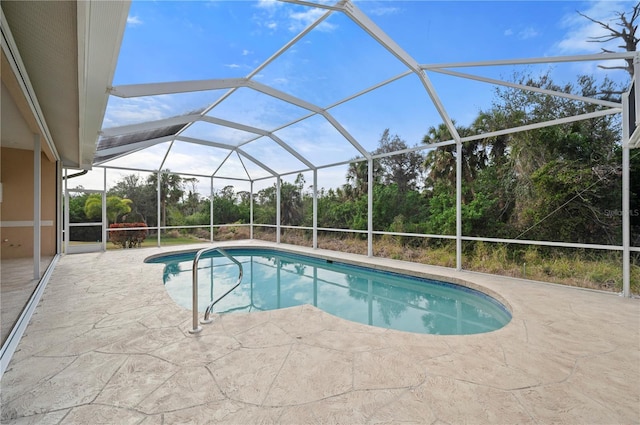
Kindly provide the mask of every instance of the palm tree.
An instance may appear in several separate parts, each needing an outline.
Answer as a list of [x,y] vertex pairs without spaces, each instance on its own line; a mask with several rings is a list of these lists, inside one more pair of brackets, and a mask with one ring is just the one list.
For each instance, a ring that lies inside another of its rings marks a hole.
[[[443,181],[448,185],[453,186],[456,181],[457,146],[454,144],[438,147],[428,153],[423,164],[427,172],[428,179],[434,184],[439,181]],[[469,192],[469,197],[473,199],[473,188],[470,183],[477,177],[478,171],[486,166],[487,159],[486,152],[481,141],[475,140],[462,143],[462,179],[467,185]],[[445,124],[441,124],[437,127],[430,127],[427,134],[423,139],[423,143],[428,144],[436,143],[451,140],[452,138],[448,129]],[[475,129],[467,127],[456,127],[458,134],[462,137],[469,136],[474,134]]]
[[[184,194],[183,185],[183,180],[179,174],[171,173],[169,169],[161,171],[160,192],[161,218],[160,222],[162,227],[166,226],[167,206],[172,206],[177,204]],[[157,188],[157,173],[152,173],[147,179],[147,183],[152,186]]]
[[[346,178],[348,184],[345,184],[343,189],[345,194],[351,199],[356,199],[368,193],[368,161],[360,161],[356,162],[350,162]],[[380,177],[379,166],[376,161],[373,161],[374,166],[373,179],[374,184],[378,182]]]
[[[427,170],[427,177],[433,184],[439,181],[444,181],[451,185],[455,184],[456,178],[456,157],[455,159],[456,144],[441,146],[436,148],[428,153],[423,164],[424,169]],[[427,133],[423,138],[422,142],[425,144],[432,144],[451,140],[452,138],[448,129],[444,123],[436,127],[430,127]]]

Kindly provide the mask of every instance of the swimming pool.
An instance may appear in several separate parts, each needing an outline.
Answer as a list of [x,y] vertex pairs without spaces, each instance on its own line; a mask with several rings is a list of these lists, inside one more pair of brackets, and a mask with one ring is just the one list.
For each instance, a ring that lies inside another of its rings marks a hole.
[[[418,333],[449,335],[476,334],[500,329],[511,320],[511,314],[500,302],[482,292],[459,285],[385,271],[271,249],[259,248],[224,248],[228,253],[243,264],[244,274],[241,285],[216,304],[213,313],[247,312],[271,310],[306,304],[311,304],[329,313],[348,320],[379,327]],[[234,286],[238,278],[238,266],[217,252],[209,252],[200,258],[198,270],[198,311],[204,311],[210,302]],[[167,254],[145,260],[146,263],[164,263],[163,282],[171,298],[181,306],[191,310],[193,252]]]

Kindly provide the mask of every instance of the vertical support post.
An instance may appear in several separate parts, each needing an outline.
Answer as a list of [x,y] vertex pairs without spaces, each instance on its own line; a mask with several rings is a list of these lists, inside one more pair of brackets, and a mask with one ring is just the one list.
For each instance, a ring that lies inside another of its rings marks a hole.
[[623,234],[623,296],[627,297],[631,297],[630,286],[630,203],[629,199],[630,191],[630,150],[627,138],[622,154],[622,183],[623,203],[622,210],[623,218],[622,222]]
[[107,208],[106,194],[107,188],[107,169],[103,167],[103,180],[102,203],[102,213],[101,211],[102,219],[102,252],[106,251],[107,241],[107,229],[108,225]]
[[458,271],[462,270],[462,142],[457,138],[456,145],[456,270]]
[[39,281],[40,277],[41,242],[41,142],[39,134],[34,134],[33,173],[33,198],[34,202],[33,217],[33,278]]
[[65,168],[64,173],[65,177],[64,182],[64,201],[65,205],[64,224],[64,252],[68,254],[69,248],[70,233],[69,220],[69,205],[68,182],[68,169]]
[[62,254],[62,225],[63,221],[62,212],[63,193],[62,182],[63,181],[62,176],[63,175],[62,162],[61,160],[57,160],[56,163],[56,219],[55,223],[56,229],[56,254]]
[[162,171],[158,169],[157,176],[157,247],[161,247],[161,183]]
[[368,246],[367,253],[368,257],[373,257],[373,177],[374,179],[373,170],[373,159],[369,158],[367,162],[368,166],[368,224],[367,226],[368,230],[367,232]]
[[318,189],[317,191],[318,183],[318,176],[317,169],[313,169],[313,213],[312,211],[313,216],[313,242],[312,247],[317,250],[318,247]]
[[253,240],[254,238],[254,186],[254,182],[252,179],[250,182],[250,239]]
[[[622,241],[623,248],[622,257],[623,290],[621,294],[625,297],[630,297],[630,204],[629,200],[630,188],[630,151],[629,140],[630,136],[629,121],[629,101],[628,96],[623,96],[623,129],[622,152]],[[636,84],[636,91],[640,88]],[[636,108],[640,105],[636,104]]]
[[213,222],[213,210],[214,212],[213,203],[214,199],[213,184],[213,176],[211,176],[210,181],[210,234],[210,241],[212,244],[214,240],[213,235],[214,231]]
[[279,175],[277,179],[276,204],[276,243],[280,244],[281,230],[281,177]]

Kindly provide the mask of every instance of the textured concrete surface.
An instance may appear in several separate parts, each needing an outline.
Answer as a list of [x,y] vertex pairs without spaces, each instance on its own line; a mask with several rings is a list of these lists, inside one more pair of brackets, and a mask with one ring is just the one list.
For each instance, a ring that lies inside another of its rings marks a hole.
[[[640,301],[616,295],[382,259],[281,245],[277,247],[369,263],[378,268],[396,267],[423,275],[437,275],[483,289],[497,296],[512,309],[513,320],[502,329],[486,334],[463,336],[420,335],[380,329],[342,320],[308,305],[283,310],[219,316],[198,335],[189,334],[191,312],[175,305],[162,286],[162,264],[143,264],[145,257],[177,248],[144,249],[73,255],[62,257],[1,383],[2,423],[25,424],[176,424],[187,423],[272,424],[377,424],[381,423],[450,424],[468,423],[509,424],[640,424]],[[249,240],[243,244],[274,246]]]

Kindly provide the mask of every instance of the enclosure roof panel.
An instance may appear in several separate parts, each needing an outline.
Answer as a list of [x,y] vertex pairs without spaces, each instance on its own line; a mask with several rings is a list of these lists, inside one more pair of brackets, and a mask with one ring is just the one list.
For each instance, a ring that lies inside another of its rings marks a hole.
[[[500,86],[534,91],[538,89],[507,82],[514,66],[548,69],[552,65],[576,79],[576,64],[614,65],[635,55],[628,53],[506,59],[492,56],[507,51],[501,46],[484,50],[459,49],[458,34],[440,34],[437,43],[430,31],[434,10],[443,10],[452,15],[440,16],[432,28],[442,29],[443,21],[456,20],[455,7],[427,2],[374,2],[285,0],[248,2],[168,3],[133,2],[123,45],[123,60],[117,69],[94,165],[170,141],[167,157],[150,168],[196,169],[205,175],[238,173],[238,179],[275,176],[341,165],[351,160],[371,158],[385,129],[399,136],[410,148],[431,149],[422,142],[429,129],[444,126],[452,136],[451,143],[464,143],[476,136],[458,135],[458,124],[469,125],[481,110],[491,108],[490,95]],[[500,131],[512,132],[622,112],[620,103],[545,91],[549,96],[560,96],[576,102],[591,102],[599,109],[589,116],[567,117]],[[470,46],[481,46],[485,36],[496,32],[485,23],[477,23],[482,30],[468,40]],[[535,4],[497,4],[499,9],[535,10]],[[154,32],[166,44],[151,43],[147,30]],[[206,150],[211,166],[199,164]],[[487,8],[486,4],[466,4],[471,9]],[[243,162],[251,163],[252,173]],[[197,53],[187,56],[182,50]]]

